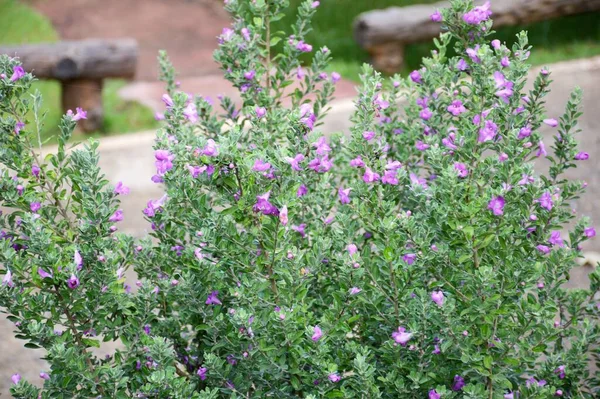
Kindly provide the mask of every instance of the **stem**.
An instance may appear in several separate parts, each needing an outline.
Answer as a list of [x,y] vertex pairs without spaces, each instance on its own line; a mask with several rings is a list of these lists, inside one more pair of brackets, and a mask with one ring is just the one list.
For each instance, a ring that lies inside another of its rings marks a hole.
[[275,235],[274,244],[272,252],[272,256],[268,271],[269,273],[269,279],[271,283],[271,288],[274,293],[276,298],[276,302],[278,302],[278,291],[275,278],[274,277],[274,267],[277,248],[278,240],[278,235],[280,223],[280,219],[277,219],[277,225],[275,231]]
[[[81,347],[82,353],[84,356],[86,364],[89,370],[94,376],[94,378],[98,392],[104,396],[104,391],[103,387],[99,385],[99,378],[96,374],[95,370],[85,346],[82,341],[79,333],[75,324],[75,319],[67,306],[62,306],[65,315],[69,323],[69,327],[77,344]],[[64,300],[57,287],[55,285],[54,290],[58,300],[62,303],[64,303]]]
[[266,34],[266,48],[267,52],[266,65],[266,91],[267,97],[270,97],[271,82],[270,81],[271,59],[271,54],[270,50],[271,42],[270,38],[271,34],[270,29],[270,16],[269,1],[267,0],[266,3],[266,12],[265,16]]

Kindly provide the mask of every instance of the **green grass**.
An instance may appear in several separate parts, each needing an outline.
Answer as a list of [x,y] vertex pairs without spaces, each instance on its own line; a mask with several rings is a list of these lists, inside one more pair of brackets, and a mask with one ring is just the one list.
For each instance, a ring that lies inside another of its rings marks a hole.
[[[44,42],[54,42],[59,40],[59,36],[48,19],[30,7],[16,0],[0,0],[0,45],[14,45]],[[137,103],[120,99],[117,93],[119,89],[125,85],[125,80],[106,80],[103,92],[103,101],[105,113],[104,129],[100,132],[94,132],[89,135],[96,137],[130,132],[155,128],[157,124],[150,109]],[[44,139],[53,142],[62,113],[60,94],[60,83],[56,81],[37,81],[32,86],[32,91],[39,90],[43,98],[43,109],[46,113],[42,134]],[[29,120],[34,120],[30,115]]]
[[[361,63],[369,61],[368,54],[357,45],[353,37],[353,21],[360,13],[374,9],[381,9],[392,6],[404,6],[419,3],[431,3],[438,0],[323,0],[314,19],[313,29],[307,41],[317,47],[326,46],[331,50],[336,64],[330,70],[338,70],[346,79],[357,80]],[[510,44],[514,41],[515,35],[522,30],[528,30],[530,42],[534,47],[530,61],[535,65],[551,63],[566,60],[592,56],[600,54],[600,13],[589,13],[581,15],[564,17],[525,26],[506,27],[498,30],[497,38]],[[408,45],[405,54],[405,67],[403,73],[418,68],[422,57],[428,56],[432,48],[432,43]],[[289,12],[285,18],[278,22],[277,29],[283,29],[291,24],[295,19],[295,13]],[[290,0],[292,10],[303,0]],[[343,69],[347,74],[342,73]]]

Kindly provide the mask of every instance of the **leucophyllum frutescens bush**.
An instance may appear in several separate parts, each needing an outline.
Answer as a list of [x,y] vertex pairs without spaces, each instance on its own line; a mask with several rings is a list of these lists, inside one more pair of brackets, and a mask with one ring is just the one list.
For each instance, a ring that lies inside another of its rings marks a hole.
[[[591,398],[598,394],[599,380],[588,369],[597,358],[599,272],[592,272],[590,289],[562,289],[580,253],[580,243],[596,234],[587,219],[576,220],[569,204],[583,192],[584,184],[566,179],[563,172],[589,157],[575,143],[581,91],[575,90],[558,121],[545,115],[544,102],[551,82],[549,70],[540,70],[530,91],[525,89],[530,48],[523,33],[511,49],[491,37],[489,5],[474,8],[469,1],[452,1],[451,8],[431,16],[448,28],[435,42],[437,51],[406,79],[396,76],[387,81],[366,65],[349,135],[326,135],[319,128],[340,76],[323,72],[331,58],[328,49],[314,49],[304,38],[320,2],[304,1],[291,35],[270,30],[288,3],[284,0],[228,1],[225,5],[235,19],[232,27],[223,30],[215,56],[228,80],[240,90],[241,105],[228,98],[219,98],[221,110],[214,109],[210,99],[179,92],[167,56],[160,56],[161,74],[166,83],[164,123],[155,140],[155,183],[164,185],[166,195],[149,201],[143,211],[152,228],[151,237],[140,242],[117,231],[123,216],[118,199],[130,191],[121,183],[110,185],[98,168],[97,142],[69,152],[65,146],[84,110],[63,116],[57,153],[40,158],[40,97],[25,94],[33,78],[13,58],[0,58],[0,161],[2,165],[0,203],[6,210],[0,219],[1,304],[27,346],[46,349],[48,365],[35,385],[14,374],[11,392],[17,398],[127,397],[150,398],[285,397],[410,398]],[[557,129],[553,143],[544,143],[538,129],[545,123]],[[541,157],[549,158],[549,172],[538,175],[532,166]],[[115,340],[119,348],[102,357],[94,349]],[[311,66],[301,65],[297,58],[303,53],[315,54]],[[124,272],[133,267],[139,279],[135,284],[125,280]],[[451,45],[458,56],[447,55]]]

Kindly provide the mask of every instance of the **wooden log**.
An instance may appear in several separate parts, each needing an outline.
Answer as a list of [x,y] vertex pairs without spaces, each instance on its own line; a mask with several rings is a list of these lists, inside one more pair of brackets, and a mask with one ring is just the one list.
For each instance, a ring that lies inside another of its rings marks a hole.
[[[389,60],[404,59],[402,52],[405,44],[427,41],[439,35],[442,24],[431,21],[430,16],[435,10],[448,7],[449,3],[444,1],[433,4],[402,7],[394,7],[362,13],[354,22],[354,33],[356,41],[372,55],[375,65],[389,65],[382,71],[389,72],[397,72],[401,65],[397,63],[390,63]],[[503,26],[527,24],[557,17],[595,11],[600,11],[600,0],[492,0],[491,6],[495,28]],[[477,0],[475,4],[483,4],[484,0]],[[394,53],[385,55],[383,49]],[[390,43],[397,43],[393,47]]]
[[112,40],[91,39],[80,41],[66,41],[55,43],[50,43],[5,47],[0,47],[0,53],[19,58],[25,70],[32,73],[39,78],[46,79],[54,79],[63,81],[77,79],[133,78],[135,74],[138,54],[138,45],[134,39],[124,39]]
[[68,81],[63,81],[61,85],[62,87],[62,104],[64,113],[71,108],[74,113],[79,106],[87,112],[87,119],[83,119],[78,122],[78,126],[85,132],[89,132],[100,131],[103,126],[103,120],[104,116],[102,98],[103,81],[100,79],[95,80],[83,79],[76,79]]
[[133,78],[135,74],[138,54],[138,45],[134,39],[105,40],[95,39],[80,41],[66,41],[49,44],[40,44],[6,47],[0,47],[0,53],[19,58],[25,70],[42,79],[52,79],[61,81],[62,89],[62,104],[64,113],[70,109],[75,111],[76,107],[80,107],[87,111],[87,119],[79,121],[79,127],[86,132],[91,132],[101,130],[103,125],[103,113],[102,96],[103,78]]

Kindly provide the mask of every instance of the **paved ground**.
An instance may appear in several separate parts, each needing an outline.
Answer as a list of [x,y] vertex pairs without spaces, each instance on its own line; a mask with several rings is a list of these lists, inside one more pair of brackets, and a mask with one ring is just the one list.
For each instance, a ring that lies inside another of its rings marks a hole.
[[[600,100],[600,56],[594,59],[558,64],[551,68],[555,74],[554,89],[547,100],[549,117],[560,117],[571,89],[578,84],[584,88],[584,106],[586,111],[581,126],[583,133],[581,137],[581,148],[590,153],[590,160],[583,164],[581,168],[570,172],[570,177],[588,180],[589,185],[587,194],[573,206],[578,212],[592,216],[598,225],[600,221],[600,202],[596,201],[600,194],[600,164],[597,160],[600,156],[600,120],[596,111]],[[140,237],[148,230],[148,225],[144,222],[141,211],[148,199],[158,198],[161,194],[160,188],[149,180],[153,173],[153,155],[152,146],[154,131],[129,135],[102,139],[100,148],[101,154],[101,166],[111,182],[124,181],[131,189],[131,195],[124,198],[123,205],[125,220],[121,225],[122,230]],[[14,340],[11,333],[11,325],[5,320],[0,320],[0,394],[6,394],[12,372],[18,372],[32,381],[39,380],[38,373],[44,369],[44,364],[39,358],[43,352],[23,349],[23,342]],[[351,98],[337,100],[323,128],[324,132],[341,131],[347,132],[350,125],[348,118],[353,109]],[[569,286],[580,286],[587,283],[586,275],[593,269],[589,267],[582,267],[574,271]],[[600,252],[600,238],[587,243],[584,250]],[[155,98],[149,102],[157,100],[162,92],[152,89],[147,92]],[[555,129],[545,129],[546,141],[548,144]]]

